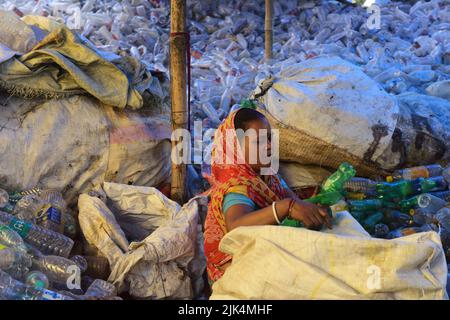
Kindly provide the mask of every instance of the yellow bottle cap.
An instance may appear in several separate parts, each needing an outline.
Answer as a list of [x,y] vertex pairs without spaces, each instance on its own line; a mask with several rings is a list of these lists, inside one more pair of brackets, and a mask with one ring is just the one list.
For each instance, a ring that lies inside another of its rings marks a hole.
[[392,182],[393,181],[393,177],[391,176],[387,176],[386,179],[387,182]]
[[414,209],[410,209],[409,212],[410,215],[413,216],[415,212],[415,210]]

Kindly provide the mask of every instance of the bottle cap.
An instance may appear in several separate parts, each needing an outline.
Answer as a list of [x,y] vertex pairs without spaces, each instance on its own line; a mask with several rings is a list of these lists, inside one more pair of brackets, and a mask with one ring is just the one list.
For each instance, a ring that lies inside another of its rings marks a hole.
[[409,213],[412,217],[415,213],[415,209],[410,209],[409,212]]
[[387,182],[392,182],[393,181],[393,177],[391,176],[387,176],[386,179]]

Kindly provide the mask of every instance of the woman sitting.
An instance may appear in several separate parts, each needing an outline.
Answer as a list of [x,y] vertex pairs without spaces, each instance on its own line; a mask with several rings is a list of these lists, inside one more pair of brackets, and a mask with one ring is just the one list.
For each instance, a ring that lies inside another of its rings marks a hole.
[[[216,131],[213,145],[211,167],[211,174],[212,186],[209,192],[210,200],[205,226],[204,241],[204,248],[207,261],[207,270],[210,283],[218,280],[222,275],[231,262],[231,256],[219,251],[219,244],[226,233],[240,226],[273,225],[279,224],[288,217],[302,222],[306,228],[318,230],[325,225],[331,228],[331,220],[327,213],[326,208],[302,201],[291,191],[283,180],[276,174],[261,174],[269,170],[271,162],[267,163],[263,159],[272,157],[271,150],[271,130],[268,120],[258,111],[248,108],[241,108],[228,116]],[[252,131],[257,134],[244,134]]]

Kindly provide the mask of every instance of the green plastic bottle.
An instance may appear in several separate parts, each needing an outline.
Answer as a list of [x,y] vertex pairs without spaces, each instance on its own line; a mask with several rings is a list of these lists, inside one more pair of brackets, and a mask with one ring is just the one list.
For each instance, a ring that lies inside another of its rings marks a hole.
[[351,211],[366,211],[364,212],[378,210],[382,208],[383,206],[383,201],[380,199],[369,199],[365,200],[351,200],[348,202]]
[[342,192],[344,188],[343,187],[345,182],[346,182],[355,176],[356,172],[354,168],[350,164],[343,162],[338,168],[338,170],[328,177],[321,187],[321,193],[332,192]]
[[441,177],[434,177],[426,179],[422,178],[418,178],[413,180],[401,180],[389,183],[390,182],[381,183],[377,184],[376,187],[377,194],[380,198],[387,199],[396,199],[401,200],[409,196],[432,191],[442,190],[446,188],[447,186],[444,179]]
[[326,206],[330,206],[335,204],[340,201],[343,197],[341,193],[336,191],[332,191],[334,192],[328,192],[322,193],[322,192],[315,196],[304,200],[304,201],[316,204],[320,204]]

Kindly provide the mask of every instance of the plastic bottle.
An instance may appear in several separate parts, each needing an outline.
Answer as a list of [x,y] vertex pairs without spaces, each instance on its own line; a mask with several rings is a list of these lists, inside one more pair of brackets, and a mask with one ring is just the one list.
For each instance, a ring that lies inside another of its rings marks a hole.
[[25,284],[29,286],[33,287],[37,289],[45,289],[49,288],[49,281],[47,277],[44,273],[37,271],[30,271],[25,277]]
[[307,199],[302,200],[304,201],[316,204],[320,204],[326,206],[330,206],[335,204],[340,201],[343,197],[341,193],[335,191],[331,192],[326,192],[322,193],[322,192],[317,195]]
[[24,196],[19,200],[15,206],[13,213],[17,218],[30,222],[35,222],[36,217],[38,213],[43,207],[46,203],[38,195],[34,194],[30,194]]
[[361,211],[351,211],[351,214],[361,225],[364,220],[370,213],[369,212]]
[[0,209],[3,208],[8,204],[9,204],[9,194],[4,190],[0,188]]
[[15,231],[26,241],[45,254],[53,254],[65,257],[68,257],[74,244],[73,240],[63,235],[16,218],[9,214],[0,211],[0,222],[7,224],[11,229]]
[[0,245],[0,269],[6,271],[11,271],[15,273],[14,275],[18,275],[25,274],[31,266],[31,258],[25,253],[16,249],[7,247],[3,245]]
[[379,199],[368,199],[364,200],[352,200],[348,201],[349,205],[351,211],[372,211],[381,209],[384,205],[383,201]]
[[[299,228],[303,228],[304,226],[303,222],[293,219],[291,219],[287,218],[283,220],[281,224],[283,226],[295,227]],[[328,215],[332,218],[336,217],[335,216],[335,212],[334,214],[330,207],[327,209]],[[307,199],[303,201],[310,200],[308,199]]]
[[11,247],[24,252],[28,252],[25,244],[23,240],[18,233],[13,230],[7,226],[2,224],[0,224],[0,244],[2,244],[8,247]]
[[40,188],[36,187],[37,188],[34,188],[22,191],[16,191],[10,194],[9,197],[10,202],[15,203],[16,203],[25,196],[28,195],[34,194],[35,195],[39,195],[40,191],[41,191]]
[[367,230],[369,233],[373,233],[375,225],[376,225],[382,221],[383,219],[383,213],[381,212],[374,212],[368,216],[363,220],[362,225],[366,231]]
[[6,273],[0,270],[0,296],[2,296],[9,300],[73,300],[73,298],[67,296],[50,290],[44,289],[37,289],[31,286],[28,286],[20,281],[16,280]]
[[347,192],[346,194],[346,198],[349,200],[363,200],[367,198],[367,195],[365,193],[359,192]]
[[361,193],[367,196],[375,196],[376,192],[376,182],[370,179],[359,177],[354,177],[344,183],[344,188],[347,192],[356,193]]
[[450,185],[450,166],[449,166],[444,169],[443,168],[442,175],[449,185]]
[[388,226],[387,225],[382,223],[379,223],[374,226],[373,236],[379,238],[385,238],[388,234],[390,230]]
[[108,259],[104,257],[100,256],[82,256],[86,259],[88,267],[87,266],[86,274],[94,278],[105,279],[107,279],[111,271],[110,268]]
[[401,180],[399,179],[411,180],[422,177],[422,178],[426,178],[430,177],[439,176],[442,174],[443,168],[438,164],[432,164],[434,165],[421,166],[413,167],[399,170],[395,170],[392,175],[387,177],[387,181],[390,182],[394,180]]
[[73,276],[75,272],[79,272],[81,278],[81,271],[77,264],[73,261],[69,259],[59,256],[49,255],[33,259],[33,267],[34,269],[44,273],[48,278],[52,282],[63,285],[66,285],[69,278]]
[[112,284],[106,281],[100,279],[96,279],[89,287],[86,291],[85,294],[86,296],[103,297],[109,297],[116,296],[117,292],[116,287]]
[[392,239],[410,235],[413,234],[421,232],[434,231],[434,229],[429,225],[423,225],[425,226],[417,227],[411,227],[394,230],[390,232],[387,236],[388,239]]
[[421,193],[426,193],[426,192],[442,190],[446,188],[447,184],[445,180],[441,175],[436,177],[426,179],[422,178],[418,178],[413,180],[401,180],[393,182],[389,182],[379,183],[376,186],[377,195],[385,199],[402,199],[408,196]]
[[430,212],[427,210],[423,208],[417,208],[415,209],[410,209],[409,213],[412,217],[414,222],[419,225],[429,224],[437,222],[435,216],[436,212]]
[[448,206],[443,208],[442,208],[436,213],[435,218],[442,227],[449,231],[450,231],[450,207]]
[[65,201],[62,196],[61,192],[53,189],[45,189],[40,192],[40,198],[47,204],[41,210],[36,220],[37,224],[43,227],[60,233],[64,233],[66,222],[67,210]]
[[432,192],[429,193],[432,195],[442,199],[446,201],[446,202],[450,202],[450,190],[446,191]]
[[75,255],[70,258],[70,260],[71,260],[76,263],[76,264],[80,269],[81,273],[87,272],[86,271],[88,267],[88,263],[86,259],[83,256],[79,255]]
[[408,199],[402,200],[399,204],[403,212],[407,212],[411,209],[418,208],[422,208],[426,210],[431,213],[434,213],[446,205],[446,201],[432,195],[424,193],[426,194],[418,195]]
[[334,191],[338,192],[342,191],[345,183],[352,178],[353,178],[356,173],[355,169],[351,165],[347,163],[343,163],[339,166],[338,170],[325,180],[321,187],[321,193]]
[[414,221],[410,215],[393,209],[384,209],[383,211],[384,215],[384,219],[383,220],[390,228],[391,229],[396,229],[400,227],[404,227],[412,225]]

